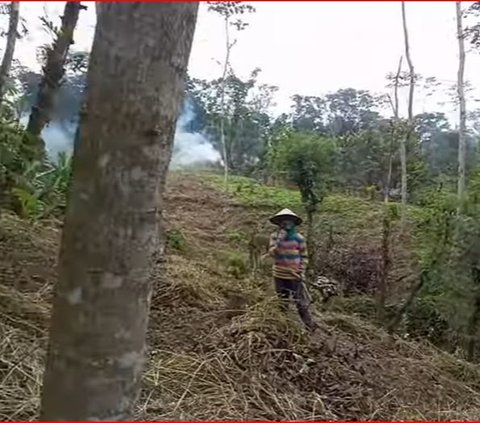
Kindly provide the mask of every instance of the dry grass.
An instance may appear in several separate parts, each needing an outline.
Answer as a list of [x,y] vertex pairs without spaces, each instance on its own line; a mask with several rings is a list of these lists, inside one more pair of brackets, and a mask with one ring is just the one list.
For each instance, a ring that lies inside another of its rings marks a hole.
[[43,368],[43,359],[46,342],[46,325],[49,313],[48,303],[37,293],[21,293],[13,288],[0,286],[0,419],[22,421],[35,419],[38,408],[38,404]]
[[[286,319],[277,312],[273,301],[267,301],[254,307],[213,332],[205,339],[202,353],[181,354],[167,350],[157,350],[151,356],[138,417],[142,419],[164,420],[177,419],[212,420],[402,420],[409,419],[434,420],[471,419],[480,412],[479,373],[475,368],[426,346],[392,340],[381,330],[352,318],[336,314],[316,316],[321,328],[312,338],[301,331],[298,322]],[[469,377],[460,382],[456,378],[457,366],[469,368]]]
[[[211,260],[216,255],[201,249],[220,250],[228,247],[228,239],[216,234],[217,228],[208,228],[212,214],[224,229],[233,230],[239,227],[239,216],[222,212],[222,198],[194,182],[191,197],[208,195],[216,210],[195,207],[185,198],[169,205],[170,225],[185,227],[189,246],[195,245],[196,250],[167,257],[166,263],[154,269],[155,287],[148,337],[150,352],[136,418],[142,420],[461,420],[476,420],[480,414],[480,369],[429,346],[390,338],[384,331],[355,317],[334,313],[315,314],[320,329],[312,336],[304,332],[293,309],[288,317],[279,313],[275,300],[264,291],[261,281],[232,278]],[[0,420],[33,420],[37,418],[52,283],[56,278],[54,266],[48,266],[55,261],[59,233],[52,228],[29,226],[10,215],[0,218],[0,308]],[[170,192],[187,192],[188,180],[183,179],[170,186]]]

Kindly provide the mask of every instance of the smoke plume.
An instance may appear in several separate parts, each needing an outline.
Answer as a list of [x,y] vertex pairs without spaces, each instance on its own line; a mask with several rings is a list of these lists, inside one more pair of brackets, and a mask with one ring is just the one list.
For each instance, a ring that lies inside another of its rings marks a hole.
[[171,164],[172,169],[197,166],[212,163],[220,162],[220,156],[218,152],[204,134],[197,132],[188,131],[188,128],[195,119],[195,115],[191,103],[187,100],[184,106],[181,114],[177,122],[174,144],[174,149]]
[[[206,136],[202,133],[189,131],[188,128],[195,118],[192,107],[188,101],[187,101],[177,122],[172,159],[170,166],[171,169],[176,169],[192,167],[215,163],[220,161],[220,156]],[[52,160],[56,160],[59,153],[64,152],[71,154],[73,150],[73,143],[77,125],[74,123],[57,122],[53,121],[42,131],[42,136],[45,142],[48,155]],[[22,124],[26,126],[28,119],[28,113],[20,119]]]

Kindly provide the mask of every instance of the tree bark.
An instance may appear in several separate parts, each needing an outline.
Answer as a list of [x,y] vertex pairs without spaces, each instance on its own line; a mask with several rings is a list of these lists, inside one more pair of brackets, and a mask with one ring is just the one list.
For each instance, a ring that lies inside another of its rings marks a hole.
[[73,179],[66,215],[59,264],[59,281],[56,287],[41,407],[41,420],[62,421],[120,421],[131,420],[142,372],[151,292],[150,266],[156,251],[161,245],[158,236],[163,206],[163,193],[172,147],[177,118],[184,91],[184,81],[197,17],[198,3],[133,3],[100,3],[87,80],[86,112],[82,117],[80,125],[80,140],[75,146],[73,164]]
[[43,68],[43,76],[40,82],[36,101],[32,107],[27,127],[27,132],[35,137],[39,137],[43,129],[49,122],[53,114],[55,96],[62,81],[65,71],[64,67],[70,46],[73,42],[73,35],[79,16],[80,10],[85,7],[79,2],[66,2],[61,22],[61,27],[58,33],[57,38],[47,55],[46,63]]
[[380,323],[385,321],[385,306],[387,297],[388,283],[388,278],[391,266],[390,251],[391,220],[391,219],[388,207],[385,207],[382,225],[382,242],[381,246],[382,254],[382,261],[380,270],[378,290],[377,293],[377,317]]
[[462,212],[465,199],[465,172],[466,150],[466,103],[464,91],[465,54],[464,38],[462,20],[461,2],[456,2],[456,13],[457,33],[459,52],[459,64],[457,78],[457,89],[459,104],[459,112],[458,167],[458,185],[457,189],[458,201],[458,213]]
[[311,283],[312,281],[316,266],[315,266],[314,230],[313,226],[314,222],[313,223],[314,217],[314,212],[313,207],[307,206],[307,226],[306,241],[308,253],[308,264],[305,270],[305,274],[308,282]]
[[468,323],[467,329],[467,333],[468,337],[467,340],[466,349],[467,359],[474,362],[476,349],[478,328],[480,320],[480,297],[477,292],[474,303],[474,309]]
[[229,18],[225,17],[226,50],[225,60],[223,69],[222,78],[221,92],[220,103],[220,134],[223,153],[224,167],[224,181],[225,189],[227,189],[229,169],[229,165],[230,155],[227,148],[225,136],[225,130],[224,126],[225,116],[225,99],[226,79],[230,58],[230,53],[233,46],[230,42],[229,23]]
[[393,158],[393,145],[396,140],[397,133],[399,122],[399,98],[398,96],[399,80],[401,72],[403,58],[401,55],[399,62],[396,75],[394,81],[394,98],[393,103],[391,100],[392,111],[394,116],[393,121],[393,125],[389,148],[389,153],[387,173],[386,187],[384,191],[384,202],[387,203],[389,202],[389,194],[391,183],[392,176]]
[[20,4],[17,0],[10,3],[9,26],[7,36],[6,46],[0,69],[0,103],[2,102],[6,93],[6,84],[10,73],[16,42],[18,35],[18,29],[17,31],[20,15]]
[[403,0],[401,4],[402,12],[402,18],[404,37],[405,49],[405,53],[409,69],[410,84],[409,85],[408,110],[408,127],[405,135],[401,140],[400,149],[401,171],[401,197],[402,205],[406,206],[408,198],[407,173],[407,150],[406,146],[413,129],[413,104],[415,81],[415,75],[413,63],[411,58],[407,24],[405,8],[405,3]]

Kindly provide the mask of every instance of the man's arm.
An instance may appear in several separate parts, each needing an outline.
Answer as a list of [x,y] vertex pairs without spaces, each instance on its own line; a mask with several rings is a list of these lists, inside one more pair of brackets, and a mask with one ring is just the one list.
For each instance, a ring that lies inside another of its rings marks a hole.
[[269,247],[269,248],[268,252],[270,256],[274,256],[276,253],[278,245],[278,238],[276,233],[274,233],[270,236]]

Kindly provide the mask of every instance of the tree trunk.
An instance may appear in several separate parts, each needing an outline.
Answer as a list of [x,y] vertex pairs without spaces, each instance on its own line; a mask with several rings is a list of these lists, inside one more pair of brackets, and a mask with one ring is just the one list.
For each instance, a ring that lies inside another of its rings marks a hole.
[[410,48],[408,34],[408,29],[406,20],[405,3],[403,0],[401,6],[405,48],[405,53],[409,69],[410,82],[409,86],[408,109],[408,127],[405,136],[401,138],[400,150],[401,170],[401,199],[404,211],[407,203],[408,190],[407,181],[407,150],[406,146],[413,129],[413,104],[415,81],[415,75],[413,63],[410,54]]
[[441,238],[438,240],[433,240],[435,247],[435,249],[432,255],[433,259],[429,266],[420,272],[419,279],[412,289],[404,302],[400,307],[393,318],[392,318],[387,327],[388,332],[392,334],[396,331],[404,316],[426,283],[434,277],[437,270],[437,265],[445,260],[445,255],[449,250],[451,234],[451,226],[450,219],[448,216],[444,222],[444,227],[442,231]]
[[225,59],[222,76],[221,94],[220,103],[220,135],[223,153],[224,169],[224,181],[225,189],[227,189],[229,169],[229,159],[230,159],[226,144],[224,123],[225,117],[225,99],[226,79],[229,63],[230,53],[232,45],[230,44],[229,21],[228,17],[225,17],[226,50],[226,54]]
[[457,34],[459,50],[459,64],[457,78],[457,89],[459,104],[459,118],[458,171],[458,186],[457,190],[458,200],[458,213],[462,212],[465,199],[465,171],[466,149],[466,104],[464,90],[465,55],[464,36],[463,32],[461,2],[456,2],[456,12]]
[[467,330],[467,335],[468,335],[466,348],[467,358],[470,361],[474,361],[476,349],[478,328],[480,321],[480,297],[477,292],[474,303],[474,309],[468,323]]
[[307,214],[306,212],[307,217],[306,221],[307,225],[306,241],[308,253],[308,265],[305,270],[305,274],[309,283],[312,281],[313,274],[315,271],[314,234],[313,223],[314,210],[309,206],[307,206]]
[[395,315],[389,323],[387,329],[389,334],[393,334],[397,329],[401,322],[405,314],[410,307],[425,284],[426,281],[429,276],[427,271],[421,273],[419,280],[414,286],[412,290],[405,301],[400,307]]
[[73,179],[66,215],[59,264],[59,281],[56,287],[41,407],[41,420],[59,421],[123,421],[131,419],[142,373],[151,290],[150,266],[156,250],[161,246],[157,235],[161,220],[164,186],[171,154],[177,118],[184,91],[184,80],[191,48],[198,7],[198,3],[133,3],[97,3],[101,11],[98,15],[88,74],[86,108],[80,124],[80,140],[75,147],[73,163]]
[[380,322],[384,322],[385,318],[385,307],[387,295],[388,283],[388,278],[390,271],[391,264],[390,255],[390,245],[391,223],[391,216],[387,205],[384,210],[384,213],[382,225],[382,243],[381,247],[382,251],[382,260],[379,278],[379,284],[377,294],[377,318]]
[[10,72],[18,34],[17,30],[20,16],[20,4],[17,0],[10,3],[9,25],[9,29],[8,29],[6,46],[0,69],[0,103],[2,102],[6,93],[6,84]]
[[399,98],[398,96],[399,80],[401,72],[403,58],[401,55],[399,62],[396,75],[394,81],[394,98],[393,102],[391,101],[393,116],[394,114],[392,133],[390,140],[389,151],[387,174],[386,186],[384,192],[384,202],[387,203],[389,202],[389,193],[391,185],[392,174],[393,160],[393,144],[396,144],[395,140],[397,133],[399,122]]
[[48,52],[46,62],[43,68],[43,76],[40,82],[36,101],[32,107],[27,127],[27,132],[35,137],[39,137],[43,129],[49,122],[53,114],[55,96],[62,81],[65,71],[64,66],[70,46],[73,42],[73,35],[79,16],[80,10],[85,7],[79,2],[66,2],[59,32],[53,45]]

